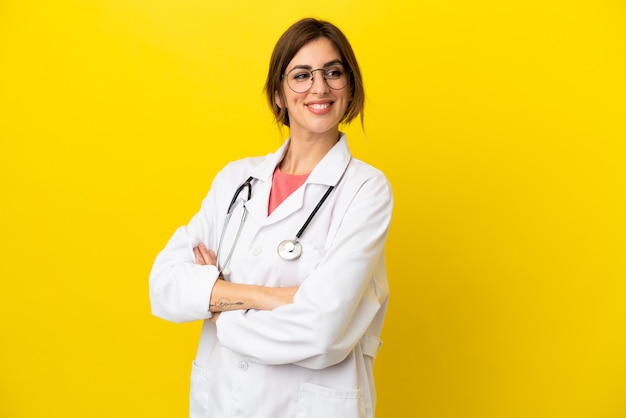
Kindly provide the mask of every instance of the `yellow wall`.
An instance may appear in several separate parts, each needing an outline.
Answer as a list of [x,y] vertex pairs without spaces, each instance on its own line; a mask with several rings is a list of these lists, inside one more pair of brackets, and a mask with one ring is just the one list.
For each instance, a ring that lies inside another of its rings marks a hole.
[[354,154],[384,169],[393,184],[397,203],[387,251],[393,297],[377,367],[380,417],[477,418],[626,417],[626,6],[619,0],[431,1],[240,1],[64,0],[45,2],[18,0],[0,2],[0,209],[0,417],[181,417],[186,415],[189,366],[196,347],[199,324],[174,325],[150,316],[146,279],[153,259],[173,231],[197,210],[215,172],[230,159],[270,152],[282,142],[261,94],[269,54],[278,36],[296,19],[309,15],[331,19],[346,31],[360,59],[368,93],[365,136],[357,124],[348,128]]

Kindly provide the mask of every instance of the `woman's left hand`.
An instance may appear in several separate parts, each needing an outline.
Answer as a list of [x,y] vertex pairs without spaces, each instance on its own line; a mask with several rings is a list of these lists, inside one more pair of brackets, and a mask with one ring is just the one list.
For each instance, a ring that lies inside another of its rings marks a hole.
[[214,324],[216,324],[217,320],[218,319],[221,312],[213,312],[212,317],[208,320]]
[[195,257],[195,263],[199,265],[216,265],[217,261],[216,255],[213,250],[208,250],[201,242],[198,246],[193,248],[193,250]]

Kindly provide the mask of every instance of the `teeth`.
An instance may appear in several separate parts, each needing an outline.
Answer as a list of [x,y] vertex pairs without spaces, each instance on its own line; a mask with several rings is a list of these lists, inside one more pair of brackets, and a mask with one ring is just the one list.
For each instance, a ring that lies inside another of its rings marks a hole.
[[320,110],[328,108],[331,105],[328,103],[326,104],[314,104],[308,105],[314,109]]

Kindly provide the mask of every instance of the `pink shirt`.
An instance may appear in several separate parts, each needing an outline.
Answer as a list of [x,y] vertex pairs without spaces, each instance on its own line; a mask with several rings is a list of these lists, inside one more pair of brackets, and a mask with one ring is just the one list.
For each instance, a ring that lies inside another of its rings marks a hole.
[[304,183],[308,177],[308,174],[300,175],[292,175],[283,173],[277,165],[273,173],[272,186],[269,199],[268,215],[272,213],[284,200]]

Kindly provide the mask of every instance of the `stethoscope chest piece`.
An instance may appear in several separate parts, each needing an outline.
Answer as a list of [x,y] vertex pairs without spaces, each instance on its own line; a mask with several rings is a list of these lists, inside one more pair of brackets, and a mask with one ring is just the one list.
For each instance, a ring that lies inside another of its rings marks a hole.
[[296,240],[284,240],[278,245],[277,251],[280,257],[286,260],[293,260],[299,258],[302,252],[302,245]]

